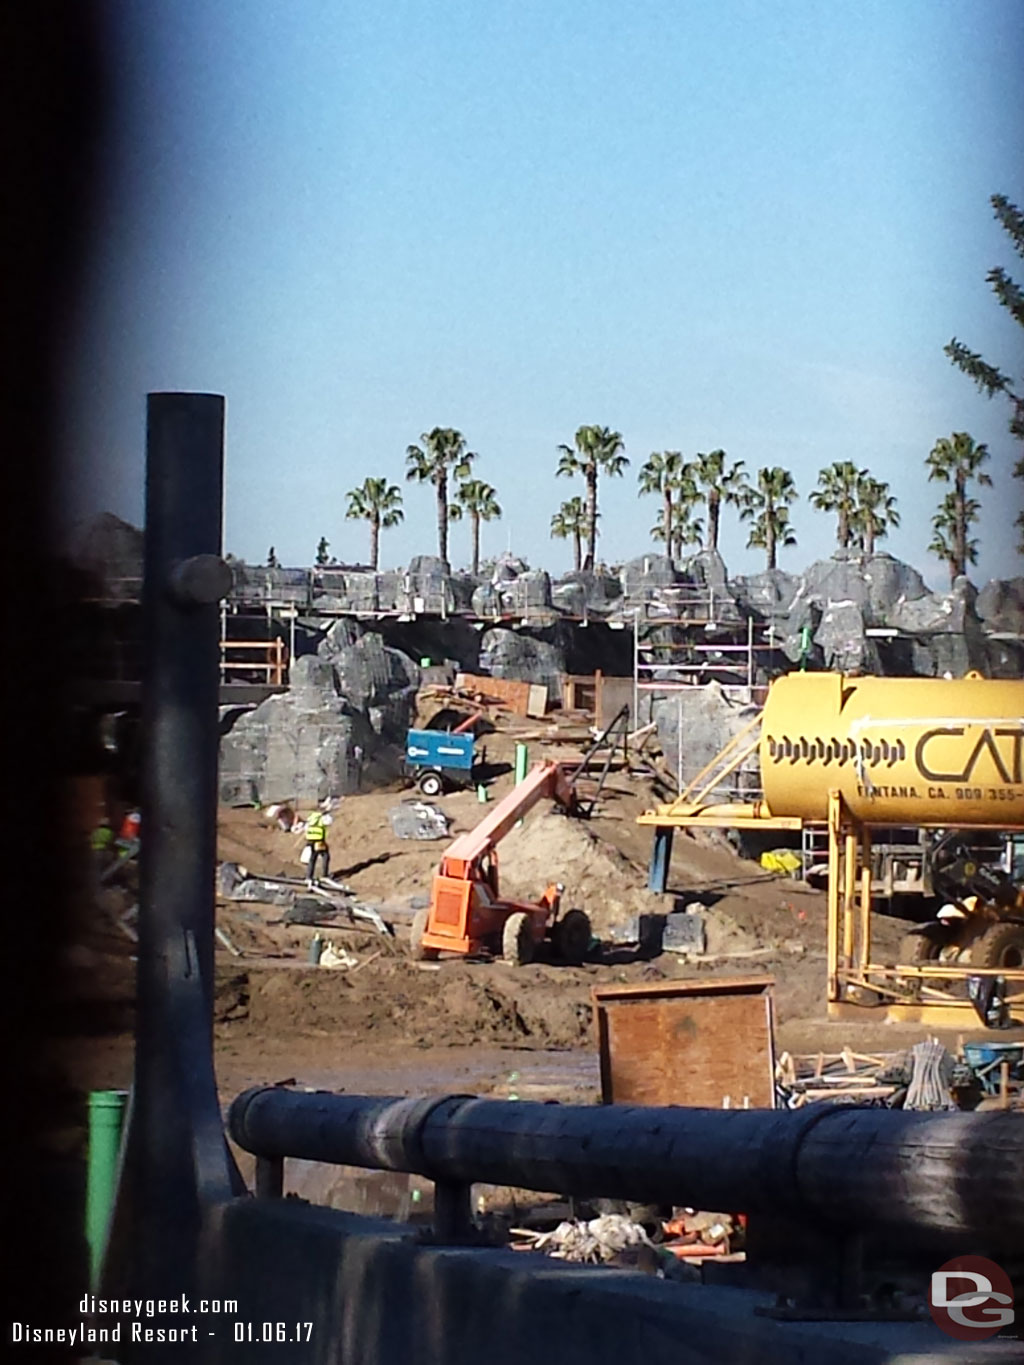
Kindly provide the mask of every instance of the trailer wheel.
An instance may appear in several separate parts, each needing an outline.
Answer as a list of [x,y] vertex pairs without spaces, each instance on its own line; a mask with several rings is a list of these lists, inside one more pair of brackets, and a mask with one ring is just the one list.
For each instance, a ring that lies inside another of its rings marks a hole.
[[568,965],[581,965],[589,948],[591,937],[591,924],[588,916],[584,911],[575,908],[569,910],[552,928],[552,940],[557,953],[561,960]]
[[1010,921],[997,923],[989,927],[971,947],[971,964],[983,968],[1015,969],[1024,966],[1024,924]]
[[416,911],[413,920],[410,935],[410,953],[412,958],[417,961],[436,960],[439,954],[437,950],[423,945],[422,940],[429,921],[429,907],[424,907]]
[[955,936],[954,931],[942,921],[932,921],[905,935],[901,941],[897,962],[912,965],[936,961],[940,958],[943,950],[954,942]]
[[443,780],[438,773],[429,771],[422,774],[418,780],[418,787],[422,794],[429,797],[435,797],[442,794],[444,787]]
[[502,956],[511,966],[521,966],[530,962],[534,954],[534,944],[529,915],[522,912],[516,912],[508,916],[502,931]]

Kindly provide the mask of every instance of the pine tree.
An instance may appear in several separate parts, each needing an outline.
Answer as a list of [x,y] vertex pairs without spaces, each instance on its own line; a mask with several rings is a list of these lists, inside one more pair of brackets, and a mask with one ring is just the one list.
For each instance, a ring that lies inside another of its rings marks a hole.
[[[1010,400],[1009,432],[1019,441],[1024,441],[1024,378],[1015,379],[997,367],[987,363],[979,353],[973,351],[954,337],[944,349],[951,361],[974,381],[979,390],[990,398],[1001,394]],[[1024,328],[1024,291],[1003,268],[996,266],[989,271],[986,278],[1001,306],[1006,309],[1018,326]],[[996,194],[990,200],[995,216],[1009,237],[1014,250],[1024,259],[1024,214],[1004,196]],[[1018,549],[1024,554],[1024,511],[1014,521],[1022,534]],[[1013,476],[1024,480],[1024,456],[1014,465]]]

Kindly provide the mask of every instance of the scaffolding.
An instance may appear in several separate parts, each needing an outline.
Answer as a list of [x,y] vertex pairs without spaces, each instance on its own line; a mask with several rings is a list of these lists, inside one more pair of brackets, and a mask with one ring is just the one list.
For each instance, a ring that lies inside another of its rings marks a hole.
[[[679,589],[673,593],[677,612],[672,618],[650,612],[651,602],[633,610],[633,714],[636,727],[652,721],[654,700],[666,701],[674,695],[677,701],[675,770],[679,795],[695,775],[686,771],[683,731],[683,707],[685,695],[716,681],[724,695],[742,705],[763,705],[768,686],[757,683],[759,657],[777,652],[773,624],[759,626],[751,615],[740,621],[716,622],[714,592],[689,594]],[[755,799],[761,795],[757,784],[750,781],[750,773],[737,769],[727,790],[733,799]],[[644,631],[669,627],[685,637],[677,640],[644,640]]]

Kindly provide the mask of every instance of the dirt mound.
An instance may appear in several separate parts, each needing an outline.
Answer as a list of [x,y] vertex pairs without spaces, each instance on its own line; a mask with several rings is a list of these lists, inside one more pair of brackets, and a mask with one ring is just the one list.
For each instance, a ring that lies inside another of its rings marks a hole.
[[646,870],[601,838],[585,822],[569,819],[555,809],[534,813],[508,835],[500,847],[502,892],[516,898],[537,898],[551,881],[564,883],[563,906],[577,906],[587,912],[599,937],[612,926],[623,924],[635,915],[653,909],[652,896],[645,890]]
[[413,1047],[472,1043],[550,1049],[578,1047],[590,1037],[589,982],[580,973],[534,965],[514,972],[507,967],[445,962],[434,972],[397,959],[369,975],[311,968],[251,970],[248,975],[248,1027],[261,1033],[278,1034],[299,1029],[336,1036],[339,1045],[399,1041]]

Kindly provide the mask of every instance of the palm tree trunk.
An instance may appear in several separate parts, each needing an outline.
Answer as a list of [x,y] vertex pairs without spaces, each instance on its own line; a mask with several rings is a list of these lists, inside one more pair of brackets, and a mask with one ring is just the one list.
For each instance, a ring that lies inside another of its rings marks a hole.
[[966,488],[966,477],[962,469],[957,468],[955,482],[956,495],[955,506],[954,550],[956,561],[956,574],[963,575],[966,570],[966,547],[967,535],[965,502]]
[[672,554],[673,506],[671,489],[664,489],[664,505],[663,518],[664,540],[667,555],[671,558]]
[[582,553],[581,534],[578,528],[575,528],[573,532],[574,568],[574,572],[580,572],[582,560]]
[[472,515],[472,573],[475,577],[479,571],[480,522],[480,515]]
[[872,524],[869,522],[865,528],[864,537],[864,553],[866,557],[870,557],[874,555],[875,535],[874,529]]
[[370,554],[372,569],[377,572],[379,564],[379,544],[380,522],[379,515],[371,519],[370,528],[371,533],[370,544]]
[[448,510],[447,487],[447,472],[436,478],[438,538],[439,556],[443,564],[445,572],[449,572],[448,557]]
[[707,502],[708,512],[708,527],[706,545],[707,551],[717,551],[719,534],[720,506],[720,495],[716,489],[709,489]]
[[592,570],[596,560],[597,518],[597,493],[598,475],[596,465],[591,465],[586,468],[586,501],[587,535],[588,547],[585,567]]
[[773,571],[777,566],[776,561],[777,553],[775,529],[773,524],[769,517],[766,527],[766,540],[767,568]]
[[838,513],[838,521],[837,538],[839,547],[845,550],[848,546],[850,537],[848,515],[846,511],[841,508]]

